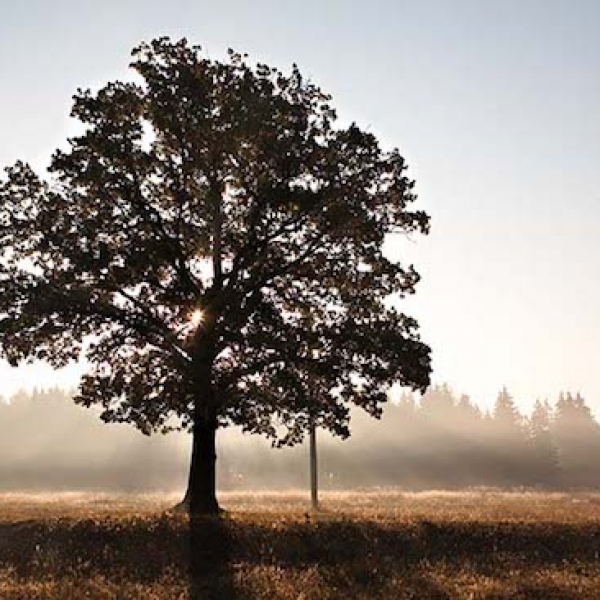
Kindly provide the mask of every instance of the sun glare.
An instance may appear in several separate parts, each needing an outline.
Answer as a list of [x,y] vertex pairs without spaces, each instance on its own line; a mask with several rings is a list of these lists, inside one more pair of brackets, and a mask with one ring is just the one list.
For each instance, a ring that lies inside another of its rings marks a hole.
[[190,321],[194,326],[198,326],[199,325],[203,322],[204,318],[204,314],[202,310],[198,309],[191,314]]

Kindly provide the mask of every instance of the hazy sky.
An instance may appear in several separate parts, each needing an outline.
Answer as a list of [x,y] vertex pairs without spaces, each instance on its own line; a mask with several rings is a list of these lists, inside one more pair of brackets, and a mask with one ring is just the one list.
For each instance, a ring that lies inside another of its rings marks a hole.
[[[21,158],[45,167],[52,150],[68,136],[71,96],[78,87],[95,86],[126,75],[130,48],[157,35],[183,36],[203,46],[211,57],[222,57],[229,46],[284,69],[296,61],[303,72],[332,94],[342,118],[370,128],[390,147],[398,145],[410,164],[422,205],[433,215],[431,236],[390,245],[390,252],[413,259],[423,276],[417,295],[405,307],[421,321],[423,337],[432,347],[436,381],[448,381],[483,404],[489,405],[504,383],[526,409],[536,397],[552,397],[561,389],[581,390],[596,411],[600,411],[600,13],[600,1],[572,0],[372,0],[368,2],[321,0],[186,1],[182,0],[0,0],[0,166]],[[3,391],[34,383],[72,382],[75,371],[55,377],[48,368],[11,369],[0,367]]]

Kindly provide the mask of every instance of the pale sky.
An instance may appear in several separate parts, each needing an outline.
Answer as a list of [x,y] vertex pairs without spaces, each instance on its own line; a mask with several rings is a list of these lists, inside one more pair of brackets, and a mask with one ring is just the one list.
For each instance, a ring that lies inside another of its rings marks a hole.
[[[183,0],[0,0],[0,166],[22,158],[41,168],[70,132],[68,115],[74,90],[127,76],[130,49],[140,41],[164,34],[202,45],[211,57],[222,57],[229,46],[285,70],[295,61],[303,72],[332,95],[343,121],[353,120],[377,134],[387,147],[398,146],[410,164],[410,175],[416,179],[421,204],[432,216],[431,236],[390,245],[390,253],[414,261],[423,278],[416,295],[404,307],[421,322],[423,338],[433,347],[434,381],[444,381],[488,407],[504,384],[526,410],[537,397],[554,399],[561,389],[579,390],[600,414],[600,193],[600,3],[595,0],[373,0],[363,3],[338,0],[187,1]],[[48,367],[11,368],[1,365],[0,391],[9,394],[23,386],[73,383],[77,369],[56,375]]]

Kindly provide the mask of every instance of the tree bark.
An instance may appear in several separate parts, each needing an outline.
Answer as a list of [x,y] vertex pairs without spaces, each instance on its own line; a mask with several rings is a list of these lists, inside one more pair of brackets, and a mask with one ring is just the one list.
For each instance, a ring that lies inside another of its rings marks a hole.
[[189,513],[190,499],[189,475],[189,474],[188,472],[188,482],[185,493],[183,499],[170,510],[177,513]]
[[[190,465],[186,490],[185,494],[181,502],[171,510],[178,512],[201,515],[206,514],[215,514],[221,512],[216,496],[216,428],[209,423],[204,422],[193,428],[192,433],[192,444]],[[192,496],[194,496],[194,509],[192,509]]]
[[314,422],[311,421],[309,435],[310,459],[310,476],[311,498],[311,506],[314,511],[319,510],[318,491],[318,476],[317,453],[316,428]]
[[192,432],[192,447],[188,487],[186,498],[189,502],[189,512],[191,516],[212,515],[219,514],[220,510],[216,497],[216,432],[218,423],[215,392],[212,380],[212,368],[214,357],[214,326],[215,318],[213,314],[207,314],[204,322],[200,324],[196,336],[193,361],[195,397]]
[[190,516],[217,515],[220,511],[216,495],[216,440],[217,420],[213,410],[197,410],[195,415],[192,436],[192,449],[188,488],[184,502],[188,499]]

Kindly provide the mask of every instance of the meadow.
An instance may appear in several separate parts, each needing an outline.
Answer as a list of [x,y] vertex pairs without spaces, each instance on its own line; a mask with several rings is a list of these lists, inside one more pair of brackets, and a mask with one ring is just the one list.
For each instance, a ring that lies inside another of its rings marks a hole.
[[551,599],[600,598],[600,495],[588,493],[505,493],[496,491],[404,493],[394,490],[366,490],[351,492],[327,492],[322,495],[322,513],[308,513],[305,492],[223,493],[220,499],[228,514],[221,520],[200,520],[190,525],[188,517],[168,511],[178,498],[170,495],[123,496],[99,494],[0,494],[0,597],[4,600],[67,599],[118,599],[171,600],[188,598],[293,599],[511,599],[528,598]]

